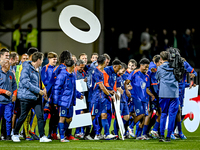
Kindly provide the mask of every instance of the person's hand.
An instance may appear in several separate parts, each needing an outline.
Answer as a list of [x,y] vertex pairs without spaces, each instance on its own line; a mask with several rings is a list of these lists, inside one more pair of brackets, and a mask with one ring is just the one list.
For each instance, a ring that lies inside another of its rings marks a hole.
[[7,92],[5,93],[7,96],[11,96],[13,94],[9,91],[5,91]]
[[44,93],[44,97],[48,98],[47,97],[47,93],[46,88],[43,89]]
[[130,85],[126,86],[128,87],[128,90],[132,90],[132,86]]
[[155,96],[153,94],[151,97],[152,102],[153,101],[155,100]]
[[16,100],[16,96],[14,94],[12,97],[12,102],[15,102]]
[[155,73],[156,71],[156,69],[155,68],[151,68],[151,72]]
[[115,99],[114,96],[111,97],[111,98],[113,101],[114,103]]
[[118,94],[116,92],[115,95],[116,100],[120,100],[120,98]]
[[124,91],[120,88],[118,88],[118,92],[119,91],[122,96]]
[[43,95],[47,95],[47,92],[45,87],[43,90],[45,94]]
[[192,87],[192,86],[195,87],[196,87],[196,84],[190,84],[189,89],[193,88]]
[[115,91],[114,90],[110,91],[108,90],[110,94],[114,95],[115,93]]
[[189,74],[190,78],[194,78],[195,76],[195,74],[191,73]]
[[46,94],[42,97],[46,100],[48,100],[48,98]]
[[41,96],[45,95],[45,92],[42,90],[41,89],[39,93]]
[[84,82],[87,82],[87,76],[84,80]]
[[82,100],[84,97],[82,94],[80,98]]
[[[194,81],[192,79],[189,86],[189,89],[191,89],[194,84]],[[195,86],[196,86],[196,85],[195,84]]]

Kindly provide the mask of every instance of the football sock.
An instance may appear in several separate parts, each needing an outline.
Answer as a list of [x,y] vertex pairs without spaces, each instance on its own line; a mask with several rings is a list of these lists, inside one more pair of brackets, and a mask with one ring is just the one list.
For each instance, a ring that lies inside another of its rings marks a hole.
[[144,125],[143,130],[143,135],[147,135],[148,125]]
[[49,113],[44,113],[44,121],[45,123],[48,117]]
[[135,125],[134,120],[133,120],[131,124],[129,126],[132,130],[134,126]]
[[130,117],[129,119],[128,123],[129,121],[128,125],[130,126],[132,122],[133,121],[134,121],[133,117],[131,116]]
[[135,134],[137,135],[138,134],[138,130],[140,121],[139,120],[136,124],[136,128],[135,132],[137,132]]
[[76,128],[75,134],[79,134],[80,132],[80,127]]
[[156,121],[155,125],[154,126],[153,131],[158,131],[159,125],[160,127],[160,123]]
[[115,135],[118,135],[118,124],[116,118],[114,121],[114,131]]
[[60,123],[60,121],[58,124],[60,136],[60,139],[64,139],[65,126],[64,123]]
[[123,118],[122,118],[125,130],[126,131],[127,131],[128,125],[128,121],[127,121]]
[[178,135],[183,134],[182,131],[182,129],[181,122],[177,122],[178,129],[179,133],[180,134]]
[[107,114],[107,118],[109,127],[110,127],[112,118],[112,113],[109,111]]
[[109,127],[108,120],[106,119],[101,119],[103,128],[104,128],[104,132],[106,136],[109,135]]
[[138,127],[137,137],[141,136],[142,132],[142,130],[143,128]]

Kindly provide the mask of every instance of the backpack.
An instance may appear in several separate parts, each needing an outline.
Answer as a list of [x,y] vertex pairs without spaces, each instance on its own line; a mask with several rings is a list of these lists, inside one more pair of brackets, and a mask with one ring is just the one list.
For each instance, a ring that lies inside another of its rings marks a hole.
[[176,48],[170,47],[168,50],[169,54],[169,58],[168,63],[169,61],[169,66],[172,68],[174,68],[173,72],[177,81],[180,82],[183,78],[183,76],[185,72],[184,64],[184,60],[182,59],[178,49]]

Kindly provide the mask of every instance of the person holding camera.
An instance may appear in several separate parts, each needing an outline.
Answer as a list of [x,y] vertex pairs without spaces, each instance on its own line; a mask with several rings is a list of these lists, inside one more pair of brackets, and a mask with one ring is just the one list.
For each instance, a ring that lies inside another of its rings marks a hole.
[[[168,60],[169,58],[169,52],[165,51],[162,51],[160,54],[160,58],[163,63],[159,66],[157,70],[156,77],[159,82],[160,86],[159,87],[159,104],[161,108],[160,130],[160,140],[158,141],[165,142],[165,141],[168,142],[170,141],[170,136],[172,132],[174,129],[175,121],[179,106],[179,88],[178,81],[177,81],[173,72],[174,68],[170,67]],[[168,131],[167,135],[166,140],[164,140],[164,136],[165,128],[167,117],[169,115]]]

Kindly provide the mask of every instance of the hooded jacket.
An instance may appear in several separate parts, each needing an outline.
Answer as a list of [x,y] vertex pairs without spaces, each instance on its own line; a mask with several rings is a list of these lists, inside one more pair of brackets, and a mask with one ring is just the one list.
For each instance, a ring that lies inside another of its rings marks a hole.
[[[76,105],[76,97],[80,98],[81,97],[81,93],[76,91],[76,78],[74,74],[75,73],[69,73],[66,68],[62,68],[64,69],[61,69],[59,74],[56,79],[53,89],[54,94],[53,95],[53,99],[57,99],[58,101],[58,105],[61,106],[68,108],[71,106],[69,105]],[[80,94],[77,94],[78,93]]]
[[[6,73],[1,70],[1,66],[0,69],[0,104],[7,104],[12,102],[12,97],[13,95],[17,96],[17,86],[14,75],[13,74],[11,71],[9,71]],[[5,91],[9,91],[13,94],[11,96],[7,96],[5,93],[7,92]]]
[[159,97],[162,98],[178,98],[179,96],[179,86],[178,82],[175,77],[173,72],[173,68],[170,68],[169,66],[169,62],[164,62],[163,64],[158,67],[156,75],[156,79],[158,80],[160,85],[159,88]]
[[23,70],[22,68],[20,79],[18,91],[17,98],[23,101],[31,100],[35,100],[35,102],[38,98],[40,90],[40,81],[39,72],[33,67],[31,63],[33,61],[26,61],[22,64]]

